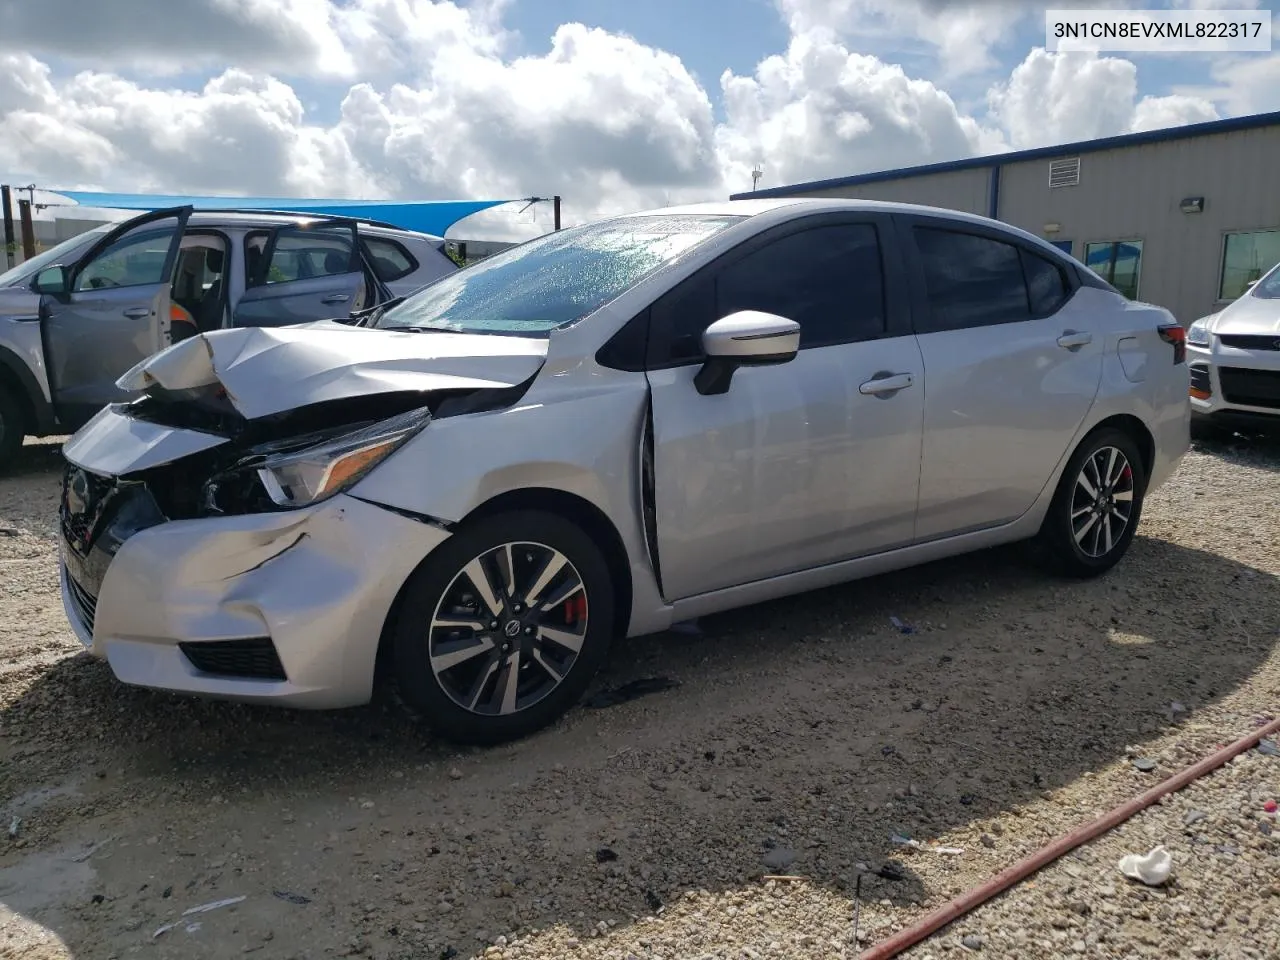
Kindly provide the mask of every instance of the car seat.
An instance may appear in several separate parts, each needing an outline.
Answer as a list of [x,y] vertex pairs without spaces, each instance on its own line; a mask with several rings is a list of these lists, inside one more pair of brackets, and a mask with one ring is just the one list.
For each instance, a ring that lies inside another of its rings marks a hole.
[[223,313],[222,294],[224,287],[224,270],[226,258],[223,250],[211,248],[207,252],[206,265],[208,272],[217,275],[208,289],[204,293],[195,312],[195,321],[199,332],[206,332],[220,327]]
[[331,276],[344,274],[352,272],[350,265],[351,257],[349,252],[333,250],[326,254],[324,261],[325,274]]

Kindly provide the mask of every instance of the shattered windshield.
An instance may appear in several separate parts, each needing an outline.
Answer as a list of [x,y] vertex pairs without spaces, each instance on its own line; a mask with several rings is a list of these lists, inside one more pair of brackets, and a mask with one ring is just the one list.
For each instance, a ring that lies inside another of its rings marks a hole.
[[464,332],[546,336],[552,330],[582,319],[659,268],[742,218],[738,216],[672,215],[622,217],[554,232],[512,248],[442,278],[386,312],[374,324],[382,328],[438,329]]

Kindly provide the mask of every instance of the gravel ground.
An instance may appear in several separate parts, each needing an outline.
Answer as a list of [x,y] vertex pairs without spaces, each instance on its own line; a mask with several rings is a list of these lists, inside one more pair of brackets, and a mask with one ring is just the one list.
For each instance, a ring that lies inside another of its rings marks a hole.
[[[21,469],[0,484],[0,828],[19,818],[16,837],[0,838],[0,958],[216,957],[549,958],[853,957],[854,878],[863,874],[859,937],[866,946],[1245,731],[1276,710],[1280,689],[1280,445],[1199,448],[1151,501],[1129,557],[1109,576],[1084,584],[1047,580],[1018,549],[999,550],[711,618],[700,635],[662,634],[619,647],[600,685],[662,675],[679,686],[606,709],[578,709],[554,729],[511,747],[459,752],[436,743],[380,707],[313,715],[188,700],[119,686],[104,665],[77,653],[58,601],[54,539],[57,445],[29,445]],[[1274,957],[1280,955],[1280,839],[1262,805],[1280,794],[1280,759],[1254,751],[1049,868],[913,949],[908,956],[1108,957]],[[1130,883],[1115,870],[1120,856],[1162,843],[1173,853],[1174,880],[1158,891]],[[183,917],[188,908],[239,896],[238,903]],[[919,841],[924,849],[894,843],[894,833]]]

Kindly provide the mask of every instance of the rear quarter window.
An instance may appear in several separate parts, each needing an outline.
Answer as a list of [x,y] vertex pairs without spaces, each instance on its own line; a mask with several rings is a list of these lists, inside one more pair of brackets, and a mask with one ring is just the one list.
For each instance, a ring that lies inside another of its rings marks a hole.
[[407,249],[392,239],[366,236],[362,238],[368,258],[378,278],[384,282],[393,282],[409,275],[418,267],[417,261]]

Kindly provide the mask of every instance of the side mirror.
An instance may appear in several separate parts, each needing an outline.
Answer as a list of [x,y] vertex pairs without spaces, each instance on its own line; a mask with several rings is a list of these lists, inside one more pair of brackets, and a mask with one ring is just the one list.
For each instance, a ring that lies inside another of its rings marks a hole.
[[35,291],[39,293],[57,294],[66,292],[68,279],[66,270],[63,265],[59,264],[41,269],[35,277],[34,286]]
[[702,334],[703,349],[707,358],[694,380],[695,387],[701,395],[723,394],[728,390],[734,373],[738,367],[772,365],[790,362],[798,352],[800,336],[800,324],[783,317],[759,311],[746,310],[736,312],[712,323]]
[[1257,279],[1248,281],[1246,285],[1246,289],[1250,289],[1258,283]]

